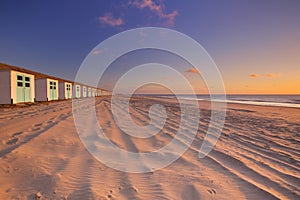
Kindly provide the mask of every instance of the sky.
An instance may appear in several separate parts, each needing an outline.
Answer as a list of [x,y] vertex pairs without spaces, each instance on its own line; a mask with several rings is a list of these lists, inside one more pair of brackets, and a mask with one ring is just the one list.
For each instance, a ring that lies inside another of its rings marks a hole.
[[[94,49],[101,42],[114,35],[133,28],[150,27],[163,27],[178,31],[192,38],[204,47],[216,64],[223,78],[225,89],[228,94],[300,94],[300,0],[263,0],[230,0],[226,1],[216,0],[192,0],[188,1],[176,0],[133,0],[127,1],[115,0],[66,1],[55,0],[47,1],[31,0],[25,1],[8,0],[0,2],[0,62],[17,66],[71,80],[75,78],[77,71],[88,54],[102,54]],[[157,51],[146,50],[139,52],[133,52],[116,60],[108,69],[100,85],[111,90],[119,77],[136,64],[140,64],[155,60],[172,66],[188,79],[197,93],[206,93],[207,89],[201,73],[183,60],[170,54]],[[168,80],[184,94],[186,89],[166,74],[159,76],[161,79]],[[155,93],[162,88],[150,86],[145,87],[140,90],[146,93]],[[140,74],[135,78],[141,80],[147,78],[148,74]],[[157,72],[151,76],[156,77]]]

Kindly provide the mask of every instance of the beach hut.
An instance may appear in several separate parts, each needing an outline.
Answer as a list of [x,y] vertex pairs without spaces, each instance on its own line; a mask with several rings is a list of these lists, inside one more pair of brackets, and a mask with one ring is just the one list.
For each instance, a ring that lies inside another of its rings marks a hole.
[[1,66],[0,69],[0,93],[1,91],[0,100],[0,104],[11,104],[29,102],[34,102],[35,93],[34,92],[35,90],[34,75],[32,74],[20,71],[14,70]]
[[102,94],[103,96],[107,96],[108,95],[108,91],[106,90],[102,90]]
[[76,98],[80,98],[82,96],[81,93],[81,85],[77,84],[74,84],[73,89],[73,97]]
[[102,96],[102,89],[99,89],[99,93],[98,91],[99,96]]
[[91,97],[92,96],[92,92],[90,87],[88,87],[88,94],[87,92],[88,95],[86,96]]
[[35,100],[38,101],[47,101],[58,100],[58,90],[59,92],[58,84],[58,80],[50,78],[39,78],[35,80],[35,88],[36,86],[35,93]]
[[87,87],[86,86],[82,86],[82,95],[85,99],[87,96]]
[[92,97],[95,97],[95,88],[92,88]]
[[101,96],[104,96],[104,91],[105,90],[101,89]]
[[72,97],[72,83],[63,81],[60,81],[59,84],[59,99],[71,99]]

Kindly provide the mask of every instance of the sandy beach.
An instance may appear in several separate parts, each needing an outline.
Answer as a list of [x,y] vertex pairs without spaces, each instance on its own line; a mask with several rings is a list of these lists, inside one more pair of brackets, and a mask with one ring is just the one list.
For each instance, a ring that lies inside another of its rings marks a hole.
[[[212,152],[203,159],[198,159],[198,152],[206,132],[210,116],[209,103],[204,101],[200,102],[201,116],[197,135],[189,149],[175,162],[167,167],[152,173],[138,174],[122,172],[109,168],[94,158],[84,147],[76,131],[73,118],[71,101],[59,101],[28,106],[0,107],[0,199],[122,199],[158,199],[190,200],[205,199],[300,199],[300,109],[280,107],[228,104],[226,121],[221,136]],[[173,138],[176,133],[180,119],[178,106],[175,101],[154,99],[138,98],[133,100],[131,104],[131,116],[139,124],[144,124],[148,122],[148,108],[153,102],[160,103],[166,106],[170,112],[165,127],[159,134],[147,139],[137,139],[124,134],[116,125],[111,115],[109,97],[96,97],[96,106],[99,123],[105,130],[106,135],[116,144],[123,149],[136,152],[151,151],[158,149],[165,145]]]

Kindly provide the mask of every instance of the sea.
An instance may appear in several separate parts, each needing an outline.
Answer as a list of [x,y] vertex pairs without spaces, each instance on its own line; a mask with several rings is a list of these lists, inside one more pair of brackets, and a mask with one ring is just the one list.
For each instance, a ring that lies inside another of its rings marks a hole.
[[[223,95],[212,95],[212,97],[209,95],[185,95],[181,94],[183,95],[176,95],[176,98],[188,100],[202,100],[211,101],[232,103],[241,104],[248,104],[253,105],[270,106],[289,107],[300,108],[300,95],[226,95],[226,96],[225,100]],[[167,94],[163,95],[159,94],[161,95],[154,95],[166,98],[175,98],[175,95],[173,95]]]

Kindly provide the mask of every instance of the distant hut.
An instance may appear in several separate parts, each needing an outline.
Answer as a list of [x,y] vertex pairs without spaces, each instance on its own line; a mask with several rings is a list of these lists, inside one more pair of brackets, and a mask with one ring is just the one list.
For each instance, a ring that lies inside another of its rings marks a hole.
[[81,98],[82,97],[81,92],[81,88],[82,86],[80,84],[76,83],[74,83],[73,90],[73,98]]
[[72,84],[71,82],[63,81],[59,81],[59,99],[71,99],[72,97]]
[[89,86],[88,89],[88,94],[87,92],[88,96],[87,94],[88,97],[92,97],[92,90]]
[[103,96],[103,89],[99,89],[99,96]]
[[59,90],[58,85],[58,81],[57,79],[49,78],[39,78],[35,80],[35,87],[36,85],[35,94],[35,100],[38,101],[49,101],[58,100],[58,92]]
[[87,87],[86,86],[82,86],[82,97],[86,98],[87,96]]

